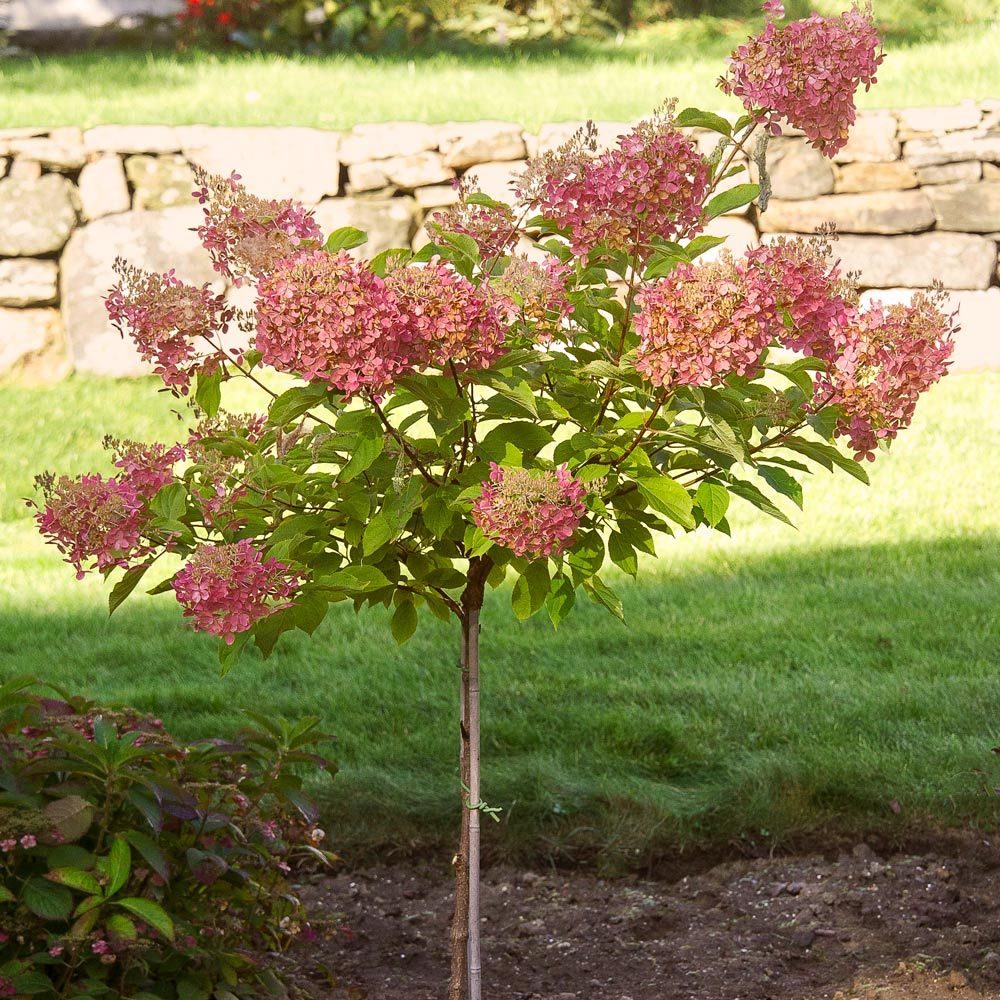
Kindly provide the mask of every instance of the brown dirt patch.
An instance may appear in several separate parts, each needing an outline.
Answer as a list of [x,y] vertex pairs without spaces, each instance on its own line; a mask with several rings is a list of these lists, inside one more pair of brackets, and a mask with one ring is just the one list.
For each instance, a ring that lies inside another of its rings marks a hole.
[[[485,878],[483,940],[488,1000],[805,1000],[1000,1000],[1000,854],[984,838],[969,835],[918,853],[879,853],[863,842],[849,850],[784,857],[729,860],[672,880],[606,879],[589,872],[490,870]],[[341,874],[315,883],[306,891],[314,906],[328,914],[340,913],[348,931],[312,945],[299,958],[301,970],[329,996],[371,1000],[439,1000],[444,996],[448,965],[447,931],[451,910],[451,881],[446,867],[392,865]]]

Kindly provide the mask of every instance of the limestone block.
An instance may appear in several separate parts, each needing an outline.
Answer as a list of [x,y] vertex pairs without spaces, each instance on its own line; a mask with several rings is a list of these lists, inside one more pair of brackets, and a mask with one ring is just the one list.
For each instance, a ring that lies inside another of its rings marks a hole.
[[154,156],[145,154],[129,156],[125,161],[125,171],[134,190],[134,205],[136,209],[158,210],[176,207],[185,207],[192,204],[192,192],[196,186],[192,169],[183,156],[175,154]]
[[837,163],[890,161],[899,158],[900,146],[897,136],[897,121],[891,112],[885,111],[861,112],[850,131],[848,141],[838,152],[834,158]]
[[37,137],[12,140],[6,143],[6,151],[13,156],[39,163],[44,169],[65,172],[74,172],[82,168],[87,159],[87,151],[82,143],[74,144],[58,141],[49,137]]
[[390,181],[383,168],[383,161],[352,164],[348,166],[348,193],[350,194],[381,190],[390,186]]
[[803,201],[786,201],[771,199],[766,212],[759,215],[759,226],[764,231],[788,231],[811,233],[822,223],[833,223],[839,233],[874,233],[887,234],[919,232],[933,226],[935,217],[929,198],[923,191],[888,192],[883,191],[861,194],[844,194]]
[[130,197],[120,157],[114,154],[102,154],[95,160],[84,166],[79,178],[79,189],[83,218],[93,220],[108,215],[124,212],[130,208]]
[[987,233],[1000,231],[1000,184],[979,182],[972,184],[951,184],[930,187],[927,192],[932,202],[938,229],[961,232],[976,232]]
[[918,177],[912,167],[901,161],[881,163],[859,162],[845,164],[838,168],[835,189],[836,193],[854,193],[884,190],[904,190],[918,187]]
[[445,166],[441,154],[431,151],[425,151],[407,156],[396,157],[383,161],[380,165],[392,184],[400,188],[409,190],[446,181],[455,176],[454,170]]
[[471,188],[499,201],[510,202],[515,198],[510,185],[525,169],[526,161],[505,161],[480,163],[469,170],[467,176]]
[[340,141],[339,156],[343,163],[350,165],[396,157],[409,156],[438,148],[438,127],[419,122],[399,122],[358,125]]
[[55,304],[58,300],[58,266],[55,261],[30,258],[14,258],[12,259],[0,259],[0,306],[23,307]]
[[[582,127],[584,123],[553,123],[541,125],[538,137],[538,153],[546,153],[554,150],[567,141]],[[616,147],[618,143],[618,138],[631,129],[629,123],[621,122],[604,121],[596,123],[598,150],[603,150]]]
[[912,108],[899,110],[897,113],[901,127],[914,132],[923,132],[937,134],[973,128],[980,124],[982,113],[979,107],[972,101],[966,101],[957,106]]
[[[772,197],[786,200],[809,199],[832,193],[834,189],[834,170],[829,160],[805,141],[793,138],[776,137],[768,143],[766,162],[768,175],[770,180]],[[741,177],[739,181],[745,181],[746,177]],[[756,168],[753,172],[756,181]]]
[[[967,183],[976,182],[982,178],[984,165],[976,161],[965,161],[916,168],[917,177],[922,186],[957,183],[962,182]],[[993,168],[992,163],[985,166]]]
[[352,252],[363,259],[369,259],[386,249],[398,247],[408,247],[416,228],[416,202],[407,196],[381,200],[367,200],[352,198],[323,199],[316,208],[316,219],[325,235],[341,227],[352,226],[368,233],[368,242]]
[[58,343],[61,337],[60,311],[51,308],[9,309],[0,307],[0,376],[19,371],[35,357]]
[[472,166],[492,162],[524,159],[527,151],[520,126],[512,123],[492,121],[453,123],[441,127],[439,134],[439,144],[446,165],[456,169],[464,169]]
[[58,252],[66,243],[77,222],[78,195],[75,187],[64,177],[58,174],[47,174],[32,181],[9,178],[0,181],[0,257],[37,256]]
[[174,127],[162,125],[143,125],[135,126],[101,125],[86,131],[83,139],[85,147],[91,151],[103,153],[129,154],[140,153],[165,153],[178,152],[181,148],[180,136]]
[[914,166],[918,167],[977,160],[1000,163],[1000,133],[992,133],[979,130],[966,130],[928,139],[915,139],[905,142],[903,149],[904,158]]

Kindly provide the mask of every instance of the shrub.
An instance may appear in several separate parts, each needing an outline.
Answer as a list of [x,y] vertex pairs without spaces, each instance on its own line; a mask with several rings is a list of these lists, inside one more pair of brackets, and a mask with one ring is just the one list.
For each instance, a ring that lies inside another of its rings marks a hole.
[[312,717],[294,725],[259,718],[232,741],[210,740],[185,745],[168,734],[160,721],[126,709],[109,709],[61,692],[48,693],[25,678],[0,685],[0,971],[0,994],[175,997],[246,996],[262,987],[276,989],[277,977],[255,955],[283,949],[298,936],[316,934],[286,879],[298,858],[328,863],[335,856],[322,849],[315,806],[303,792],[302,768],[320,768],[332,775],[334,767],[322,751],[327,739]]

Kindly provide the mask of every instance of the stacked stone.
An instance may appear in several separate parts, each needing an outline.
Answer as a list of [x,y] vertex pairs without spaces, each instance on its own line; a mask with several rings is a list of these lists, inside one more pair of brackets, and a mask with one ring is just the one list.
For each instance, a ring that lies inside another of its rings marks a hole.
[[[240,299],[212,269],[193,231],[202,216],[190,197],[195,165],[219,174],[237,170],[251,190],[266,197],[293,198],[314,207],[323,230],[353,225],[370,233],[361,253],[371,256],[390,246],[422,244],[426,216],[455,202],[455,180],[474,174],[476,187],[497,198],[509,198],[511,182],[529,157],[556,147],[579,127],[576,123],[546,125],[533,135],[508,122],[426,124],[409,122],[358,126],[346,135],[316,129],[147,126],[0,130],[0,375],[53,379],[74,370],[107,375],[133,375],[145,371],[132,349],[109,327],[101,299],[113,281],[112,262],[119,255],[154,271],[174,267],[183,280],[212,285]],[[991,316],[1000,306],[996,244],[1000,237],[1000,101],[947,108],[863,113],[849,142],[831,165],[796,134],[773,139],[767,158],[774,193],[766,214],[751,209],[713,221],[709,232],[727,236],[735,252],[780,232],[807,233],[832,220],[842,235],[838,247],[846,268],[860,271],[862,285],[899,298],[939,277],[961,306],[964,331],[959,366],[1000,365],[1000,339],[992,331]],[[612,144],[628,123],[598,124],[598,142]],[[710,153],[717,136],[696,132],[698,144]]]

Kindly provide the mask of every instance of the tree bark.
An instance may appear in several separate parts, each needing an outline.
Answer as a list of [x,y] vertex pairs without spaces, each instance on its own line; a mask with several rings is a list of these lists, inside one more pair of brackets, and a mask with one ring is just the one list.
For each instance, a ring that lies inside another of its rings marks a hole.
[[460,670],[460,708],[459,729],[461,825],[458,851],[453,860],[456,882],[454,911],[451,932],[451,971],[448,1000],[462,1000],[468,971],[469,921],[469,829],[466,790],[469,786],[469,746],[468,691],[469,683],[468,660],[469,640],[468,617],[463,615],[461,625]]
[[469,807],[466,811],[468,820],[468,881],[469,899],[468,925],[469,929],[468,948],[468,987],[469,1000],[481,1000],[482,973],[480,937],[480,817],[480,703],[479,680],[479,607],[468,611],[468,646],[467,665],[468,679],[467,706],[469,741]]

